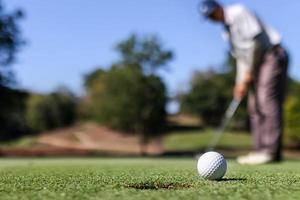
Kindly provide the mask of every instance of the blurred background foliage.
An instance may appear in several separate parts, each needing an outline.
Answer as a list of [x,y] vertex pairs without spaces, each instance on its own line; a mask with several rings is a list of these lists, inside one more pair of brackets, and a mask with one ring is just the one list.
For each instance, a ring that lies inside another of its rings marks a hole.
[[[220,68],[219,66],[217,71],[213,68],[209,68],[205,71],[196,71],[194,72],[189,84],[190,89],[177,95],[180,103],[180,112],[196,116],[200,118],[203,126],[214,127],[219,125],[230,102],[232,100],[234,83],[235,83],[235,61],[232,56],[228,52],[226,61]],[[241,105],[235,117],[231,124],[231,129],[242,130],[248,130],[249,128],[246,99]]]
[[285,104],[284,111],[285,111],[284,115],[284,119],[285,125],[284,129],[286,136],[286,138],[291,145],[294,146],[300,146],[300,87],[299,83],[291,79],[289,81],[289,94],[287,97]]
[[62,87],[56,91],[48,95],[32,94],[30,96],[27,100],[26,109],[25,115],[26,123],[32,132],[40,132],[57,128],[64,127],[71,125],[74,123],[77,117],[76,108],[77,110],[77,100],[73,94],[67,89]]
[[[20,21],[24,15],[23,11],[17,10],[6,12],[0,0],[0,127],[0,139],[5,140],[31,134],[37,134],[44,131],[70,126],[79,121],[94,121],[114,129],[120,130],[127,134],[133,134],[138,135],[142,146],[158,135],[165,134],[168,129],[166,106],[169,99],[165,83],[159,75],[158,71],[166,69],[174,57],[174,52],[164,46],[158,36],[152,35],[141,35],[133,34],[116,45],[116,50],[120,57],[109,66],[100,67],[84,76],[84,84],[85,94],[78,98],[64,86],[49,94],[40,94],[17,89],[11,65],[16,60],[16,56],[20,49],[25,43],[20,30]],[[232,89],[234,84],[235,70],[235,61],[228,53],[227,60],[220,66],[209,67],[207,71],[196,71],[189,82],[189,90],[177,93],[177,101],[180,106],[179,114],[195,116],[200,119],[201,125],[205,128],[214,127],[218,125],[224,113],[232,98]],[[300,144],[300,83],[290,78],[287,99],[285,106],[285,129],[287,141]],[[249,127],[246,103],[246,99],[242,104],[231,126],[231,130],[248,131]]]
[[95,120],[109,127],[120,130],[130,134],[138,134],[142,145],[147,143],[151,138],[164,131],[166,124],[166,117],[167,91],[164,83],[156,73],[159,68],[163,68],[173,58],[173,53],[169,50],[165,49],[156,36],[150,36],[138,37],[137,35],[133,35],[121,42],[117,46],[117,50],[121,56],[120,60],[110,66],[108,70],[97,69],[89,74],[85,78],[85,85],[88,99],[85,103],[87,114],[91,120]]
[[25,122],[24,117],[25,107],[27,96],[27,92],[13,89],[12,88],[15,84],[14,74],[10,66],[13,64],[16,58],[16,54],[23,45],[24,43],[20,29],[20,21],[24,15],[22,10],[14,10],[10,12],[7,12],[4,7],[2,1],[0,1],[0,128],[0,139],[4,139],[17,137],[23,134],[27,131]]

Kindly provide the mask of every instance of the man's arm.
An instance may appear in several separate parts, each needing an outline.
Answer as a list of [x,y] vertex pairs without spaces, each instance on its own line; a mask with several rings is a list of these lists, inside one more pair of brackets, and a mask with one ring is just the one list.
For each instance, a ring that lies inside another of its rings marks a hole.
[[266,48],[271,44],[267,44],[268,41],[264,32],[259,34],[253,39],[253,43],[251,47],[245,53],[246,56],[241,59],[242,58],[237,58],[237,71],[236,84],[234,90],[234,96],[235,98],[240,100],[247,94],[249,87],[253,80],[253,73],[258,66],[262,61],[265,53],[267,49]]
[[248,47],[242,51],[241,55],[237,56],[237,71],[236,84],[234,90],[234,97],[237,99],[242,99],[247,93],[250,85],[253,80],[253,73],[262,60],[266,49],[270,44],[270,42],[259,21],[253,13],[244,8],[240,15],[237,25],[238,24],[240,37],[244,39],[243,45]]

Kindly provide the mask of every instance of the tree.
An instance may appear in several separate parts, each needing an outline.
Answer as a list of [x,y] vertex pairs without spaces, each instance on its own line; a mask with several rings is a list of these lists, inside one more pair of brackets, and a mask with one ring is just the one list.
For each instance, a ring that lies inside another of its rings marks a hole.
[[289,78],[288,83],[288,92],[284,107],[284,131],[287,141],[293,145],[295,145],[299,146],[300,144],[300,123],[299,125],[300,119],[300,83],[296,81],[291,78]]
[[70,125],[75,122],[76,118],[76,99],[72,93],[65,88],[59,88],[58,90],[48,95],[33,94],[28,98],[26,115],[26,121],[31,130],[35,132],[39,132],[61,127],[65,127]]
[[21,46],[24,44],[24,40],[22,39],[21,34],[20,27],[18,23],[20,19],[24,16],[23,11],[19,10],[15,10],[9,13],[5,11],[2,1],[0,1],[0,85],[8,85],[11,83],[12,79],[12,74],[11,70],[8,69],[8,66],[14,62],[16,57],[16,54]]
[[165,67],[168,62],[174,57],[173,52],[170,50],[164,49],[162,44],[158,38],[154,35],[150,35],[143,37],[139,37],[134,34],[127,39],[121,42],[117,46],[117,50],[121,57],[120,63],[127,64],[136,64],[143,69],[144,72],[149,73],[154,73],[158,68]]
[[[224,114],[229,104],[233,97],[233,88],[235,81],[235,60],[229,53],[226,61],[222,66],[219,71],[215,70],[211,68],[206,71],[197,71],[193,73],[193,76],[190,82],[190,90],[185,93],[179,94],[179,99],[181,106],[181,112],[190,114],[195,115],[202,119],[203,125],[211,126],[215,126],[219,125]],[[247,112],[246,101],[243,101],[242,105],[240,106],[236,115],[232,123],[232,127],[240,129],[248,129],[248,119]]]
[[300,96],[299,94],[297,95],[290,95],[287,99],[284,109],[285,113],[284,118],[285,124],[284,128],[286,138],[287,136],[288,141],[295,144],[299,146],[300,142],[300,124],[299,126],[300,118]]
[[22,38],[19,24],[19,20],[23,17],[23,12],[20,10],[15,10],[10,12],[6,12],[3,5],[2,1],[0,0],[0,100],[0,139],[10,139],[18,136],[25,133],[27,130],[24,121],[25,104],[28,94],[25,92],[10,88],[15,82],[12,70],[11,71],[10,65],[16,60],[16,55],[20,48],[24,43]]
[[28,97],[28,93],[24,91],[14,90],[10,89],[6,87],[1,87],[0,85],[0,92],[1,96],[0,105],[0,140],[4,140],[13,139],[22,135],[28,133],[28,129],[25,120],[26,102]]
[[212,70],[205,72],[195,72],[192,79],[191,84],[191,90],[186,94],[181,95],[180,102],[181,100],[181,111],[183,112],[192,114],[200,117],[204,123],[204,125],[210,125],[215,126],[220,123],[220,122],[232,95],[230,84],[230,81],[226,78],[226,74],[219,74]]
[[152,138],[162,133],[166,124],[166,113],[165,108],[167,99],[165,86],[161,78],[154,74],[156,70],[165,66],[172,57],[172,52],[163,48],[157,37],[149,37],[141,38],[133,35],[117,45],[117,49],[122,58],[116,63],[112,64],[109,70],[97,69],[93,72],[87,75],[85,79],[85,86],[88,93],[88,111],[90,116],[94,119],[112,128],[121,130],[128,134],[136,134],[140,136],[142,154],[144,151],[144,146]]

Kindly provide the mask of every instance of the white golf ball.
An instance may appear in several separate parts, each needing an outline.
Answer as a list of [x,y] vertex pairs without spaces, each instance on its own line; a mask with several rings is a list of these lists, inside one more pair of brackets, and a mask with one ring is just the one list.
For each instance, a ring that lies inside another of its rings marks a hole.
[[207,152],[200,157],[197,164],[197,168],[199,175],[205,179],[212,180],[220,180],[225,174],[227,170],[227,163],[224,157],[220,154],[216,152]]

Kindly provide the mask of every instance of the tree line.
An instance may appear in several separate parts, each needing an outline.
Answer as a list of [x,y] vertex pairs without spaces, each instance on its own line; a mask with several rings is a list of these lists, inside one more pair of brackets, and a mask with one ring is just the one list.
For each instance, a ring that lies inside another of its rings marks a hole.
[[[125,133],[138,135],[142,146],[154,137],[165,133],[168,128],[166,106],[168,102],[168,95],[165,84],[157,72],[167,66],[174,57],[174,52],[165,46],[161,40],[155,35],[141,35],[133,34],[116,45],[116,50],[120,57],[109,66],[99,67],[84,76],[84,87],[86,92],[84,96],[78,97],[63,86],[49,94],[38,94],[27,91],[17,90],[11,67],[20,48],[25,44],[19,26],[20,21],[24,15],[22,11],[18,10],[7,13],[0,2],[0,128],[0,139],[10,139],[28,134],[34,134],[53,129],[69,126],[79,121],[91,120],[112,128],[120,130]],[[232,97],[232,92],[235,76],[235,60],[228,54],[228,59],[221,67],[208,69],[204,71],[195,71],[189,83],[189,90],[178,94],[177,99],[180,104],[180,112],[200,118],[203,126],[212,127],[218,125]],[[285,119],[286,123],[285,130],[291,141],[300,141],[300,83],[289,78],[289,90],[285,107]],[[237,114],[231,128],[239,130],[249,130],[246,101],[244,101]]]

